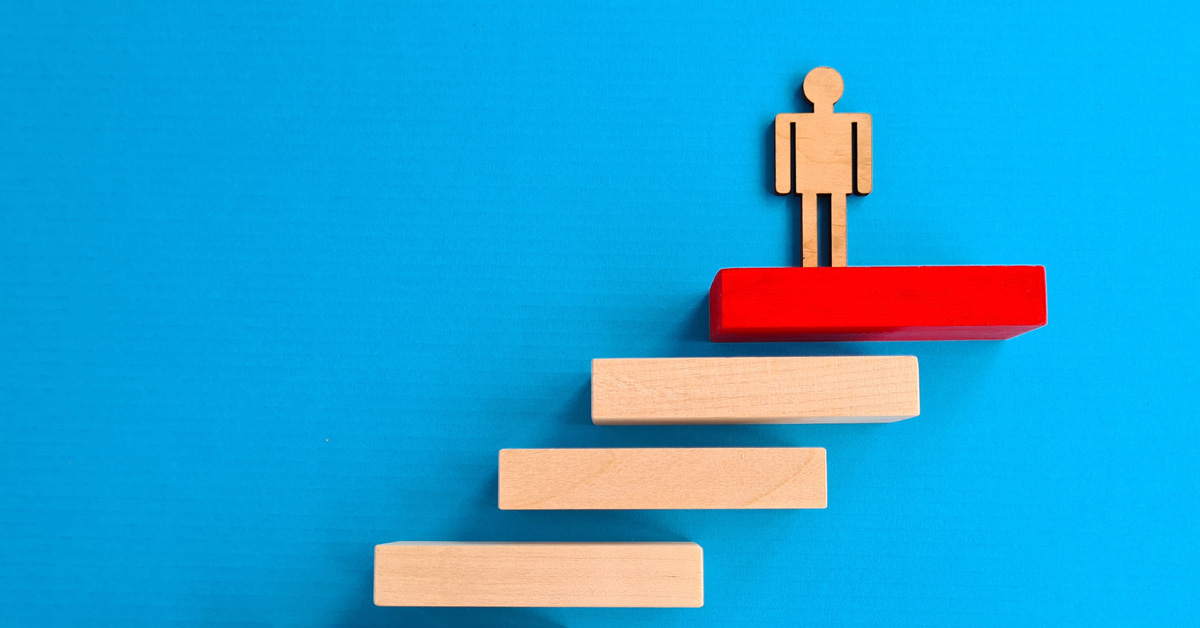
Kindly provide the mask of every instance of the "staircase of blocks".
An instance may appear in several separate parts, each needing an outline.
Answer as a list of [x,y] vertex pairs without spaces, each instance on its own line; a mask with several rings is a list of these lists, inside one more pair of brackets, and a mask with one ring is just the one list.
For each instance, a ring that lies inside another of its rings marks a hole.
[[[868,114],[833,113],[843,90],[843,78],[831,68],[819,67],[807,74],[802,88],[813,112],[779,114],[775,120],[776,193],[801,195],[802,266],[781,268],[729,268],[718,271],[709,289],[710,339],[715,342],[761,342],[1005,340],[1047,324],[1045,270],[1040,266],[965,266],[847,267],[846,200],[850,194],[867,195],[872,187],[872,120]],[[919,366],[916,356],[848,356],[595,359],[592,364],[592,418],[595,425],[668,425],[876,423],[908,420],[920,414]],[[374,601],[381,606],[570,607],[702,607],[704,598],[703,549],[689,542],[528,543],[402,541],[375,547]],[[498,506],[507,510],[826,509],[828,461],[824,448],[772,447],[509,449],[499,451]],[[829,266],[818,266],[817,198],[830,196]]]

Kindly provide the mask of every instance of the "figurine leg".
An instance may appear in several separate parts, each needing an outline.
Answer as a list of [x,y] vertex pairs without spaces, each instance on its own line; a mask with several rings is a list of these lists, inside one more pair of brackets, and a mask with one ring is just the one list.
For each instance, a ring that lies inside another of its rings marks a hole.
[[801,221],[802,267],[816,267],[818,263],[817,205],[817,194],[805,192],[801,194]]
[[831,196],[830,228],[831,232],[831,267],[847,267],[847,195],[835,193]]

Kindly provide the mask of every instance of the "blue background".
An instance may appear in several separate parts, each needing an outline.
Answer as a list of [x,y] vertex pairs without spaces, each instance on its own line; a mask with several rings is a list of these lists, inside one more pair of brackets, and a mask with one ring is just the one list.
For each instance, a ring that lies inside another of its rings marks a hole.
[[[517,626],[1196,625],[1200,569],[1196,338],[1196,14],[1185,5],[1014,2],[910,8],[892,2],[594,6],[303,2],[272,5],[215,2],[5,3],[0,21],[0,618],[3,626],[110,625]],[[851,264],[1045,264],[1049,283],[1050,326],[1010,341],[987,343],[713,345],[707,341],[706,289],[719,267],[793,264],[797,202],[771,193],[770,125],[775,113],[800,110],[796,89],[811,66],[836,66],[847,82],[838,110],[874,114],[875,193],[850,202]],[[863,354],[915,353],[921,360],[923,415],[892,425],[639,428],[596,427],[589,423],[589,360],[595,357]],[[703,609],[385,609],[371,605],[372,545],[394,540],[695,540],[706,549],[706,603]],[[499,512],[496,503],[496,451],[503,447],[818,445],[829,448],[829,509],[779,512]]]

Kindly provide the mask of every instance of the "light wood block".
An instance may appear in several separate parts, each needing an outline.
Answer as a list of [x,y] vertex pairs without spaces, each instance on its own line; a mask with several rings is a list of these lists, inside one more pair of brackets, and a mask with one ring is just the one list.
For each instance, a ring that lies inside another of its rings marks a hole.
[[374,600],[377,606],[564,607],[699,607],[703,605],[703,554],[700,546],[689,542],[667,543],[496,543],[400,542],[375,546]]
[[892,422],[916,416],[920,411],[918,360],[913,356],[853,356],[845,357],[782,357],[597,359],[592,362],[592,421],[599,425],[795,423],[843,423]]
[[499,453],[499,508],[509,510],[668,509],[777,509],[826,508],[826,451],[822,448],[674,448],[654,449],[620,448],[616,449],[505,449]]

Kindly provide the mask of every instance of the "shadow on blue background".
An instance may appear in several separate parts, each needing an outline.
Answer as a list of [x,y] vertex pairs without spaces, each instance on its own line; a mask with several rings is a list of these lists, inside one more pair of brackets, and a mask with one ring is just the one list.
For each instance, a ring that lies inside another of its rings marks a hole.
[[[1195,8],[1182,3],[997,4],[777,3],[588,7],[309,1],[276,6],[241,3],[11,3],[0,12],[0,625],[11,626],[143,625],[485,626],[974,625],[1192,625],[1199,614],[1200,548],[1195,531],[1200,470],[1195,451],[1196,253]],[[873,114],[875,191],[849,202],[850,264],[1045,264],[1050,325],[1008,342],[979,343],[717,345],[707,341],[705,295],[718,268],[794,263],[797,202],[772,193],[769,125],[778,112],[800,110],[796,90],[813,65],[835,66],[847,82],[838,110]],[[890,425],[599,428],[588,421],[589,361],[595,357],[880,354],[917,354],[922,368],[922,416]],[[397,609],[372,606],[370,572],[376,542],[493,539],[696,541],[705,549],[706,601],[703,609]],[[495,508],[496,454],[502,447],[695,446],[826,446],[829,457],[829,508],[820,511],[502,512]]]

